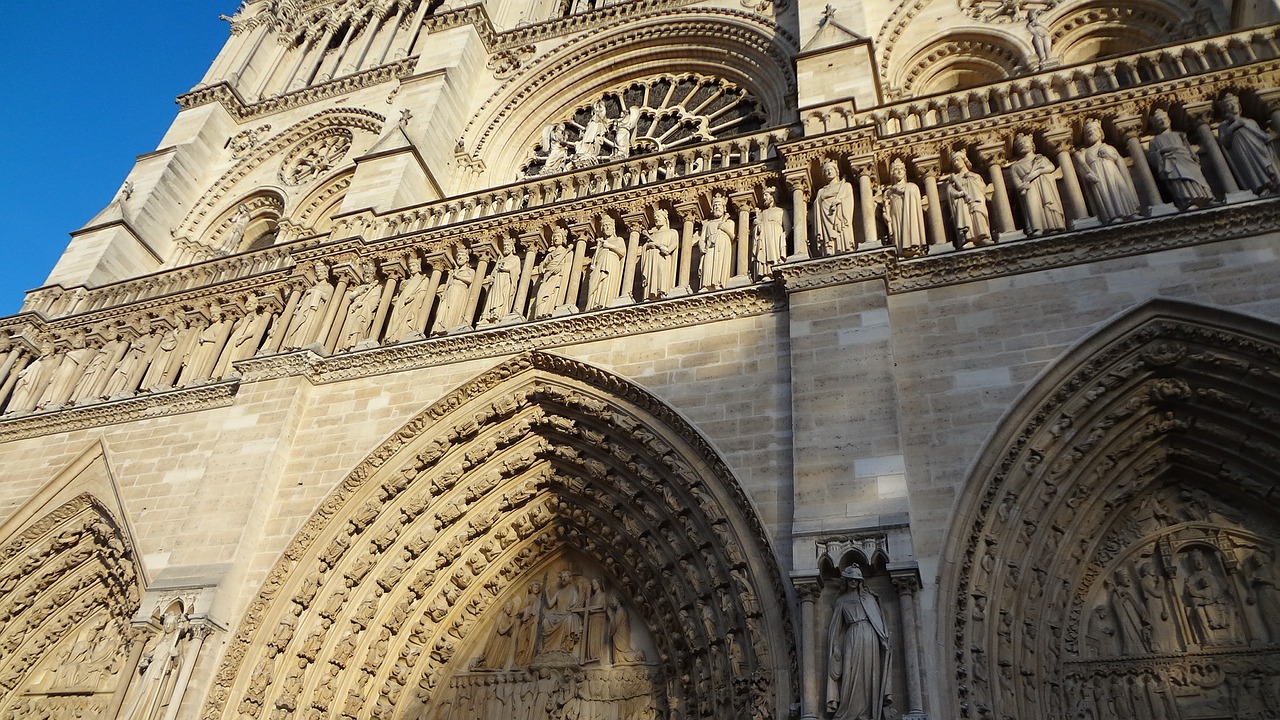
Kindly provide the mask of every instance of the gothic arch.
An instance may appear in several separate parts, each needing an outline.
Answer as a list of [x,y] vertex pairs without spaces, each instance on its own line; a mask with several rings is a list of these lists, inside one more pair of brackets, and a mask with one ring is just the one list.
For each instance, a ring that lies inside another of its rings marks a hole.
[[952,645],[957,710],[974,717],[1025,718],[1202,717],[1212,706],[1241,718],[1280,672],[1280,568],[1275,561],[1280,535],[1280,464],[1280,328],[1265,321],[1178,302],[1156,300],[1130,313],[1085,341],[1046,373],[1015,405],[977,461],[958,506],[940,586],[941,637]]
[[893,87],[901,88],[906,95],[918,96],[951,91],[999,81],[1015,75],[1021,67],[1026,67],[1029,48],[1005,34],[978,29],[960,29],[945,34],[926,43],[912,54],[909,59],[893,72],[890,79]]
[[[452,679],[474,666],[486,631],[497,632],[503,601],[524,596],[540,573],[563,562],[587,563],[622,596],[654,651],[626,671],[653,683],[651,708],[661,717],[678,704],[689,717],[785,717],[795,696],[794,635],[779,567],[757,515],[726,467],[696,430],[648,392],[604,371],[553,355],[534,353],[515,357],[451,393],[403,427],[359,465],[309,519],[270,574],[228,649],[204,717],[266,718],[283,709],[299,717],[419,717],[451,695]],[[527,666],[558,680],[575,676],[586,662],[560,656]]]
[[0,711],[7,717],[76,717],[105,716],[117,696],[122,697],[130,678],[129,655],[130,621],[140,602],[141,579],[133,548],[122,526],[95,496],[83,492],[36,520],[0,547]]
[[[610,30],[584,34],[554,50],[509,78],[473,117],[461,136],[464,148],[474,156],[483,159],[494,177],[505,183],[514,177],[526,149],[535,144],[542,127],[572,113],[573,108],[629,81],[670,72],[674,66],[682,72],[722,78],[745,89],[763,105],[768,127],[792,123],[785,99],[795,93],[796,83],[789,55],[797,50],[794,39],[772,21],[752,13],[725,9],[704,8],[658,11]],[[503,142],[490,148],[490,140],[499,135]]]
[[1066,64],[1085,62],[1101,57],[1131,52],[1166,44],[1183,36],[1185,29],[1193,24],[1194,18],[1186,9],[1158,0],[1125,0],[1121,2],[1084,2],[1059,12],[1048,22],[1054,53]]

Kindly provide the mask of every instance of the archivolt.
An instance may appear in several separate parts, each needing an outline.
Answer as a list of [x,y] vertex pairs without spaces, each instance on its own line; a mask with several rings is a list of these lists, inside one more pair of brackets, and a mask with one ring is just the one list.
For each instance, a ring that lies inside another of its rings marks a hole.
[[[681,71],[720,77],[748,89],[764,106],[769,127],[792,122],[787,98],[797,91],[791,56],[797,49],[793,38],[773,22],[756,14],[731,10],[706,8],[661,11],[637,19],[613,30],[582,35],[556,49],[507,80],[471,120],[463,134],[464,147],[509,181],[522,157],[517,154],[531,145],[544,125],[572,112],[573,108],[615,86],[636,79],[667,72],[677,65]],[[500,125],[504,128],[502,145],[491,152],[516,151],[512,158],[488,156],[488,144]]]
[[1129,0],[1124,2],[1086,2],[1056,13],[1054,18],[1048,22],[1055,55],[1070,63],[1088,61],[1093,57],[1075,57],[1081,53],[1075,49],[1092,40],[1115,38],[1132,50],[1159,46],[1173,41],[1182,36],[1185,28],[1192,24],[1193,17],[1186,9],[1154,0]]
[[[1081,629],[1102,584],[1123,558],[1139,525],[1125,522],[1126,514],[1168,488],[1278,517],[1276,490],[1280,479],[1280,328],[1267,322],[1161,300],[1147,305],[1082,344],[1023,397],[980,457],[962,497],[950,535],[954,537],[941,580],[939,599],[942,636],[954,645],[957,706],[971,716],[1065,718],[1071,713],[1062,683],[1064,659],[1088,659],[1081,647]],[[1209,525],[1174,521],[1165,521],[1171,532],[1214,535]]]
[[1011,76],[1026,65],[1027,49],[1005,35],[983,31],[970,31],[962,30],[948,33],[944,36],[928,43],[914,53],[908,61],[891,74],[891,86],[899,88],[908,95],[930,94],[930,82],[951,67],[962,65],[969,69],[981,71],[991,83]]
[[[640,388],[605,372],[562,358],[538,353],[516,357],[453,392],[409,423],[357,467],[305,525],[269,576],[228,650],[204,717],[268,717],[283,709],[304,717],[419,717],[430,707],[444,677],[466,660],[456,652],[497,600],[532,568],[568,549],[605,569],[614,587],[625,588],[658,645],[669,698],[700,717],[783,717],[795,696],[794,639],[779,568],[751,505],[709,445],[668,407]],[[743,640],[744,664],[724,642],[728,632]]]
[[386,118],[376,113],[358,108],[336,108],[321,112],[273,136],[247,154],[217,180],[202,196],[175,231],[175,236],[192,236],[205,220],[222,202],[224,197],[252,172],[271,159],[284,157],[285,152],[318,132],[331,128],[347,128],[375,134],[380,133]]

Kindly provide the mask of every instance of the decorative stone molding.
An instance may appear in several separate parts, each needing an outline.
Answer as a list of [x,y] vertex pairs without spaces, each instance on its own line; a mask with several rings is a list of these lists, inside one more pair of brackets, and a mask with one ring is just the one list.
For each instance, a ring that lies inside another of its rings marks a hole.
[[247,122],[252,120],[393,81],[399,81],[412,76],[418,61],[414,57],[346,76],[274,97],[255,102],[246,102],[236,90],[224,82],[189,92],[178,97],[179,108],[187,109],[218,102],[239,122]]
[[238,384],[233,381],[193,388],[183,388],[160,393],[139,395],[126,399],[100,404],[16,417],[7,417],[0,421],[0,442],[15,440],[127,422],[165,415],[174,415],[232,405]]

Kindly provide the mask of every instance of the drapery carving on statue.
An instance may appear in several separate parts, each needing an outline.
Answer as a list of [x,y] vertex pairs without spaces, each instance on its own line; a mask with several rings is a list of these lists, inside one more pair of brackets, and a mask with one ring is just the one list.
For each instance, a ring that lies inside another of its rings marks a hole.
[[588,167],[637,155],[663,151],[684,145],[713,140],[755,131],[761,127],[764,116],[757,100],[743,89],[722,79],[690,73],[678,76],[662,75],[632,82],[604,93],[597,99],[576,109],[571,117],[545,126],[539,143],[522,169],[522,176],[529,177],[551,174]]
[[1163,301],[1142,309],[1086,343],[1070,363],[1049,375],[1053,382],[1028,394],[977,467],[978,477],[957,514],[966,543],[941,583],[955,616],[942,631],[955,639],[957,711],[973,717],[1246,717],[1239,708],[1257,707],[1257,689],[1280,681],[1280,642],[1275,620],[1280,509],[1271,498],[1280,450],[1280,335],[1267,323]]
[[89,495],[78,496],[24,530],[0,551],[0,717],[66,719],[101,715],[124,678],[130,633],[128,621],[139,604],[138,578],[131,549],[107,511]]
[[140,658],[119,716],[123,720],[161,720],[166,717],[174,704],[179,702],[184,688],[180,686],[184,665],[195,661],[190,655],[190,648],[199,629],[193,626],[182,601],[175,601],[154,615],[151,623],[153,631]]
[[[458,389],[406,425],[354,471],[306,524],[267,580],[230,647],[206,709],[206,717],[267,718],[285,712],[304,717],[478,717],[477,700],[493,710],[533,702],[543,719],[606,706],[661,717],[684,715],[777,717],[795,700],[793,633],[784,603],[760,603],[757,598],[785,593],[763,530],[727,470],[694,429],[648,393],[603,371],[550,355],[521,355]],[[555,699],[556,715],[537,701],[539,691]]]

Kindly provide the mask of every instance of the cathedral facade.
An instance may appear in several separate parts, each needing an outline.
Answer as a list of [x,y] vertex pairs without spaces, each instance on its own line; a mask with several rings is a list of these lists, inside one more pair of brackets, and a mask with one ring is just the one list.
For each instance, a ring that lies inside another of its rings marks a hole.
[[897,720],[1261,720],[1280,717],[1280,14],[1273,0],[495,0],[451,7],[440,0],[246,0],[229,18],[229,39],[155,151],[141,156],[116,198],[73,238],[47,281],[0,330],[0,718],[234,720]]

